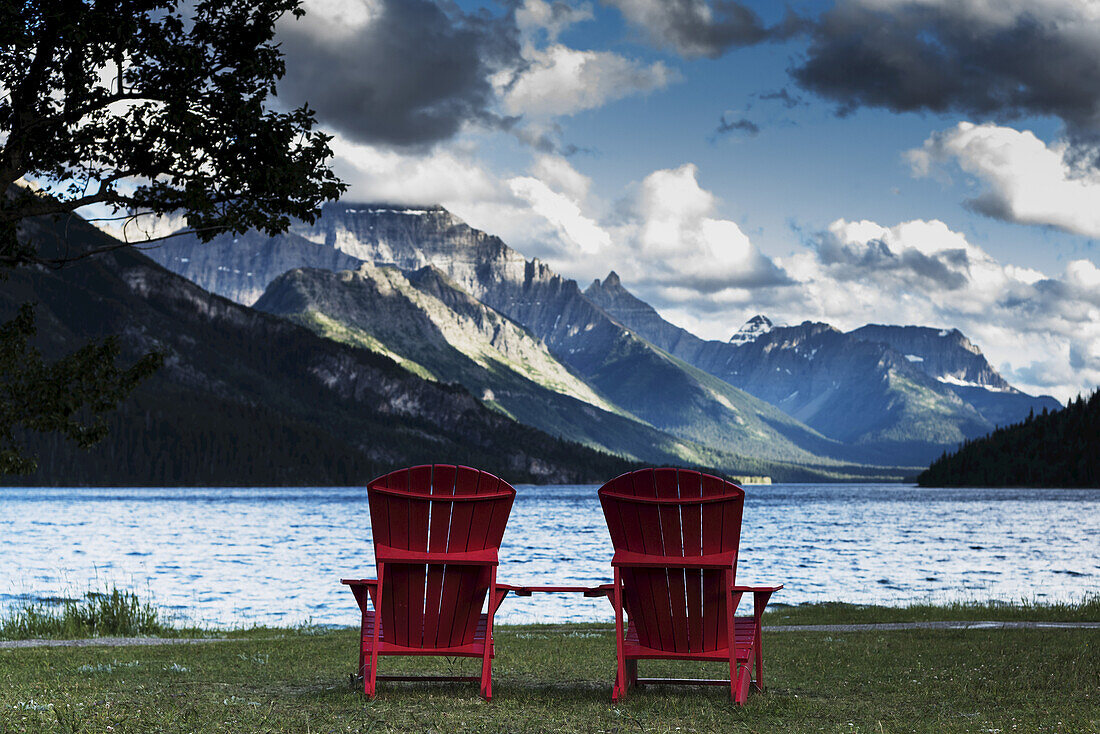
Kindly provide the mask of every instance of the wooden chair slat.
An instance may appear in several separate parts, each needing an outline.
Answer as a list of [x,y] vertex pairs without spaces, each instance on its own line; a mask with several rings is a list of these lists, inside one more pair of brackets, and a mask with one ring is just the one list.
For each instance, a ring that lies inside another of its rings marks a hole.
[[476,495],[481,475],[479,470],[464,466],[460,466],[456,468],[455,488],[454,492],[455,496],[463,496]]
[[[704,612],[701,569],[685,569],[685,592],[688,623],[688,642],[690,651],[699,652],[706,649],[704,630]],[[684,556],[696,556],[702,554],[702,506],[686,502],[680,507]],[[689,500],[701,497],[701,476],[699,472],[681,469],[678,473],[678,481],[681,499]]]
[[[456,467],[436,464],[433,468],[431,488],[432,501],[429,512],[428,552],[442,554],[446,552],[452,508],[456,504],[453,500],[455,489]],[[430,564],[427,568],[424,608],[423,636],[425,645],[440,645],[439,635],[442,589],[446,566],[442,564]]]
[[[679,652],[688,650],[688,638],[685,575],[683,570],[668,568],[665,572],[669,611],[668,624],[661,627],[667,629],[668,637],[672,650]],[[663,555],[683,557],[683,535],[679,504],[669,504],[656,507],[660,524]],[[676,469],[658,469],[653,472],[653,480],[656,496],[660,498],[680,499],[680,491]]]

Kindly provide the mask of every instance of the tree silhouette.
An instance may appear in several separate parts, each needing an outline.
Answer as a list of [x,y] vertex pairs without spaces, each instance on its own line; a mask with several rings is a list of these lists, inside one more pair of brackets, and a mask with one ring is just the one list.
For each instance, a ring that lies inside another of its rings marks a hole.
[[[176,0],[40,0],[0,0],[0,280],[14,267],[61,267],[112,248],[151,244],[164,237],[189,232],[206,241],[220,233],[257,229],[273,234],[284,231],[294,218],[313,222],[323,201],[337,197],[345,188],[325,165],[331,154],[328,136],[314,130],[314,114],[305,106],[287,112],[270,109],[267,104],[285,67],[274,37],[276,21],[286,14],[301,16],[300,0],[205,0],[184,14]],[[0,331],[0,472],[33,471],[35,460],[21,452],[19,436],[26,431],[60,431],[86,445],[104,434],[103,415],[158,365],[158,357],[152,354],[127,367],[117,366],[118,345],[112,338],[97,342],[50,364],[33,347],[35,325],[27,304]],[[34,218],[71,216],[76,209],[98,207],[91,219],[114,220],[123,236],[110,244],[83,248],[35,237]],[[141,225],[148,217],[184,216],[187,226],[172,233],[156,233]]]
[[1086,398],[1080,396],[1075,400],[1070,400],[1063,410],[1051,412],[1044,409],[1040,415],[1031,414],[1022,423],[1000,428],[983,438],[965,441],[954,454],[946,454],[936,461],[917,478],[921,486],[1024,486],[1047,487],[1100,487],[1100,388]]

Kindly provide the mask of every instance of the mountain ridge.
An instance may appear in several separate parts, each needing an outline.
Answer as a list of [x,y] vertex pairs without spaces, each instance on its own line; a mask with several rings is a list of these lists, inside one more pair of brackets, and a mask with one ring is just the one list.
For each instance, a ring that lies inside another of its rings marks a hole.
[[[944,372],[961,384],[947,384],[930,376],[913,358],[922,347],[888,342],[919,337],[925,332],[878,333],[895,328],[870,325],[848,335],[826,324],[785,327],[759,321],[735,343],[703,340],[664,320],[650,305],[630,294],[614,271],[584,290],[536,258],[528,259],[491,234],[474,229],[441,207],[411,208],[377,204],[326,204],[322,217],[312,224],[296,223],[291,228],[301,266],[327,269],[333,252],[376,267],[391,266],[405,274],[434,272],[449,284],[445,291],[463,294],[541,339],[553,356],[619,410],[681,440],[710,446],[718,451],[783,461],[914,465],[928,461],[945,447],[986,431],[1042,400],[1013,391],[974,348],[968,352],[975,364]],[[184,261],[199,244],[180,238],[159,256],[184,275],[210,279],[202,284],[226,288]],[[257,260],[265,256],[256,243],[218,239],[206,246],[220,251],[245,244]],[[954,349],[966,351],[967,340],[958,332]],[[259,262],[250,273],[274,271]],[[465,307],[452,294],[452,309]],[[987,386],[1004,394],[983,394]],[[920,358],[932,365],[930,354]]]
[[[585,293],[629,328],[700,368],[763,399],[834,439],[876,447],[895,456],[902,449],[911,461],[930,460],[940,449],[986,432],[998,424],[1057,401],[1031,397],[1012,389],[960,332],[918,327],[868,326],[846,333],[828,324],[807,321],[795,326],[765,325],[755,317],[728,342],[705,341],[664,320],[656,310],[627,291],[616,275],[610,284],[596,280]],[[934,334],[968,359],[939,355],[928,347]],[[957,383],[967,378],[981,383],[951,384],[928,371],[940,368]],[[977,385],[1005,393],[1004,397],[962,389]],[[914,351],[927,355],[916,360]]]

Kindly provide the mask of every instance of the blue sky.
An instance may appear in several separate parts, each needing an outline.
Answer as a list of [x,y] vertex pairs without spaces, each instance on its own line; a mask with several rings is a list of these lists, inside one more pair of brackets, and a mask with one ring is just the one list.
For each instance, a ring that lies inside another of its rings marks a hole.
[[517,0],[506,2],[407,0],[306,0],[307,18],[280,26],[289,69],[279,94],[290,102],[309,101],[335,138],[336,169],[352,186],[348,199],[443,204],[466,220],[584,284],[615,269],[628,287],[675,322],[705,337],[725,339],[758,311],[786,324],[819,319],[848,330],[864,323],[912,323],[963,330],[1014,385],[1064,399],[1100,384],[1100,178],[1096,144],[1100,134],[1100,7],[1085,0],[851,0],[789,4],[703,0]]

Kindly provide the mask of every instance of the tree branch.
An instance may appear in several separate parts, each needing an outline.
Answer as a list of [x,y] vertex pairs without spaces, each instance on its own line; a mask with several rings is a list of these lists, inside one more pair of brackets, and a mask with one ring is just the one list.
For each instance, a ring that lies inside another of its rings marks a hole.
[[161,242],[172,238],[204,232],[212,232],[225,231],[224,227],[207,227],[203,228],[190,228],[161,236],[149,238],[133,242],[118,240],[110,244],[92,248],[76,254],[53,258],[46,258],[30,254],[0,255],[0,267],[15,267],[27,265],[38,265],[58,269],[68,264],[106,253],[122,249],[129,248],[142,251],[156,247]]

